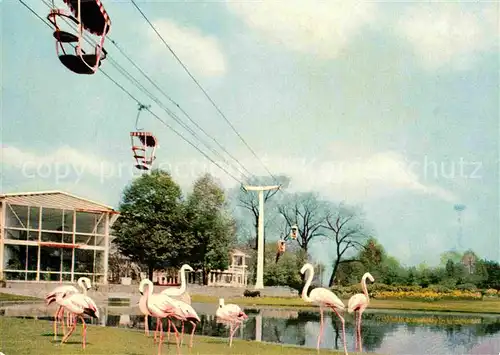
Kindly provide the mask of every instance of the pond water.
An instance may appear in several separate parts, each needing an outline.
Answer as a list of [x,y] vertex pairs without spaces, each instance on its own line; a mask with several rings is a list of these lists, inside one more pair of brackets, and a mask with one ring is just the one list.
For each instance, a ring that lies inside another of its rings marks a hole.
[[[363,351],[392,355],[453,354],[500,355],[500,316],[496,315],[385,311],[379,310],[368,310],[363,314],[362,327]],[[319,325],[319,312],[292,309],[252,308],[244,308],[249,317],[235,337],[243,339],[295,345],[315,348]],[[101,318],[89,322],[103,326],[134,328],[144,331],[144,319],[137,306],[129,307],[119,307],[107,305],[100,308]],[[192,304],[202,319],[196,330],[196,334],[220,337],[228,337],[228,332],[224,325],[217,323],[214,315],[217,305],[205,304]],[[52,305],[48,308],[43,304],[24,304],[22,305],[3,305],[0,309],[0,315],[10,317],[34,317],[51,320],[56,308]],[[321,347],[342,350],[341,325],[337,318],[328,312],[325,321],[324,336]],[[346,333],[348,350],[353,352],[355,341],[354,318],[350,315],[346,315]],[[150,329],[155,329],[155,320],[150,320]],[[186,332],[191,330],[190,325],[186,325]]]

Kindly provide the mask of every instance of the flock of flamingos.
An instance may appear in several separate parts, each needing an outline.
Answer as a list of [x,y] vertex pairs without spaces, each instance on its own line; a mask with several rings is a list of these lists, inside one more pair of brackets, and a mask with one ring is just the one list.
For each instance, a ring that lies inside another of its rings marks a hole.
[[[189,347],[192,348],[195,328],[200,319],[192,306],[190,297],[186,290],[185,271],[194,271],[191,267],[185,264],[181,268],[181,288],[170,287],[159,293],[153,293],[153,283],[148,279],[143,279],[138,287],[141,297],[138,305],[141,311],[145,316],[145,334],[149,337],[148,316],[157,318],[157,325],[154,335],[154,342],[158,344],[158,354],[161,355],[161,349],[164,337],[162,320],[167,319],[169,339],[172,327],[176,336],[177,353],[180,354],[185,321],[193,324]],[[94,301],[86,293],[91,287],[90,279],[81,276],[77,283],[82,290],[82,294],[73,286],[69,285],[59,286],[49,293],[45,299],[48,306],[54,302],[59,305],[54,318],[54,337],[57,341],[57,325],[60,320],[64,335],[61,343],[66,342],[76,328],[78,319],[82,320],[82,345],[85,350],[86,342],[86,324],[83,316],[87,315],[94,318],[99,318],[99,310]],[[315,288],[307,294],[314,276],[314,269],[311,263],[306,263],[299,272],[303,274],[308,272],[307,280],[302,292],[301,296],[304,301],[319,306],[321,315],[320,322],[320,329],[317,341],[317,349],[319,350],[324,327],[323,312],[326,307],[332,309],[341,320],[344,350],[347,355],[344,318],[340,315],[347,309],[344,303],[332,292],[325,288]],[[366,285],[366,279],[374,282],[373,276],[369,273],[364,273],[361,282],[363,292],[352,296],[348,302],[347,311],[352,314],[357,312],[356,323],[356,350],[362,351],[361,336],[361,318],[362,314],[369,304],[369,297]],[[217,321],[229,325],[229,346],[232,346],[232,340],[235,333],[247,316],[237,304],[225,304],[224,299],[220,297],[216,315]],[[181,320],[182,326],[181,335],[172,320]],[[66,334],[64,316],[65,311],[67,315],[66,325],[69,329]],[[143,292],[146,286],[148,291]],[[160,330],[159,340],[157,334]]]

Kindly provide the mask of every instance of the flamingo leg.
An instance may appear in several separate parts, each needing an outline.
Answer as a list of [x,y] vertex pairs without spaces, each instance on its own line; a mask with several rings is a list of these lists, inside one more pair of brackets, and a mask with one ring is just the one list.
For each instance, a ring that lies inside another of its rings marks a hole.
[[145,321],[144,319],[145,325],[145,335],[148,336],[149,336],[149,330],[148,319],[148,315],[145,315]]
[[360,310],[358,313],[357,329],[359,341],[359,351],[362,352],[362,346],[361,329],[361,319],[362,313]]
[[158,348],[158,355],[161,355],[161,349],[163,341],[163,323],[161,318],[160,321],[159,325],[160,329],[160,332]]
[[167,318],[168,323],[167,336],[167,343],[171,342],[170,341],[169,339],[170,339],[171,321],[170,318]]
[[355,312],[355,351],[358,351],[358,342],[357,325],[358,319],[357,315],[357,311],[353,311]]
[[[86,327],[87,329],[86,323],[83,317],[81,315],[80,318],[82,321],[82,346],[84,350],[86,346]],[[75,320],[75,326],[76,324],[76,318]]]
[[174,328],[176,339],[177,350],[177,354],[180,355],[180,347],[179,334],[177,329],[174,323],[172,321],[172,327]]
[[160,326],[160,322],[161,322],[160,318],[156,318],[156,329],[154,335],[154,343],[158,342],[157,341],[157,334],[159,330]]
[[334,311],[341,321],[342,325],[342,331],[344,347],[344,351],[346,355],[348,354],[347,349],[346,343],[345,326],[345,321],[344,319],[338,312],[334,307],[333,309]]
[[320,328],[317,340],[317,349],[319,352],[321,340],[323,332],[324,323],[324,319],[323,308],[324,307],[320,306]]
[[61,342],[61,344],[65,342],[71,335],[74,331],[76,327],[77,322],[75,317],[75,320],[71,326],[71,327],[68,332],[63,338]]
[[[59,320],[62,307],[63,306],[59,306],[59,307],[55,313],[54,318],[53,329],[54,327],[54,340],[57,340],[57,323]],[[64,331],[63,332],[64,334]]]
[[191,321],[191,323],[193,326],[191,334],[190,343],[189,349],[190,348],[194,347],[193,346],[193,340],[196,327],[196,323],[195,323]]
[[183,345],[184,329],[184,321],[182,321],[182,325],[181,334],[180,344],[181,346]]
[[234,328],[231,334],[231,340],[234,336],[234,335],[239,327],[240,325],[240,323],[237,323]]
[[231,348],[232,344],[232,335],[233,327],[233,323],[230,323],[229,340],[229,345]]

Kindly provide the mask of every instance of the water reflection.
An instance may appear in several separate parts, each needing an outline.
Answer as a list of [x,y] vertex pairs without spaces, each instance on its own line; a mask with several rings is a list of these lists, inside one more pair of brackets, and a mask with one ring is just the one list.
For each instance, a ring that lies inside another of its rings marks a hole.
[[[365,351],[388,354],[407,354],[411,355],[430,354],[500,354],[500,317],[489,315],[439,314],[417,312],[400,312],[372,310],[365,312],[362,323],[362,337]],[[310,311],[285,310],[245,308],[249,318],[235,335],[235,338],[298,345],[314,348],[319,330],[319,313]],[[119,307],[106,305],[100,308],[101,318],[90,322],[103,326],[134,328],[144,331],[144,317],[137,306]],[[206,304],[192,304],[200,316],[201,321],[194,333],[210,336],[228,337],[227,327],[217,322],[215,316],[216,305]],[[23,304],[0,307],[0,315],[16,317],[34,317],[51,320],[56,308],[52,306],[48,308],[43,304]],[[324,339],[321,347],[342,350],[341,325],[337,318],[330,314],[325,317]],[[346,315],[346,333],[348,350],[354,350],[355,339],[354,318],[350,315]],[[149,328],[155,330],[156,320],[149,318]],[[192,330],[190,324],[186,324],[186,333]]]

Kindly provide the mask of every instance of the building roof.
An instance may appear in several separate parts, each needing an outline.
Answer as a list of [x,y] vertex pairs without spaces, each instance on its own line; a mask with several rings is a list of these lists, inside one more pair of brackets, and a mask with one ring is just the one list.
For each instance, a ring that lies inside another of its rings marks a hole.
[[234,249],[231,251],[231,255],[242,256],[248,257],[249,258],[250,256],[242,251],[238,249]]
[[15,205],[37,206],[52,208],[71,210],[77,210],[101,212],[119,213],[115,209],[109,206],[96,202],[61,191],[43,191],[39,192],[24,192],[16,193],[0,194],[0,201],[4,201],[10,204]]

